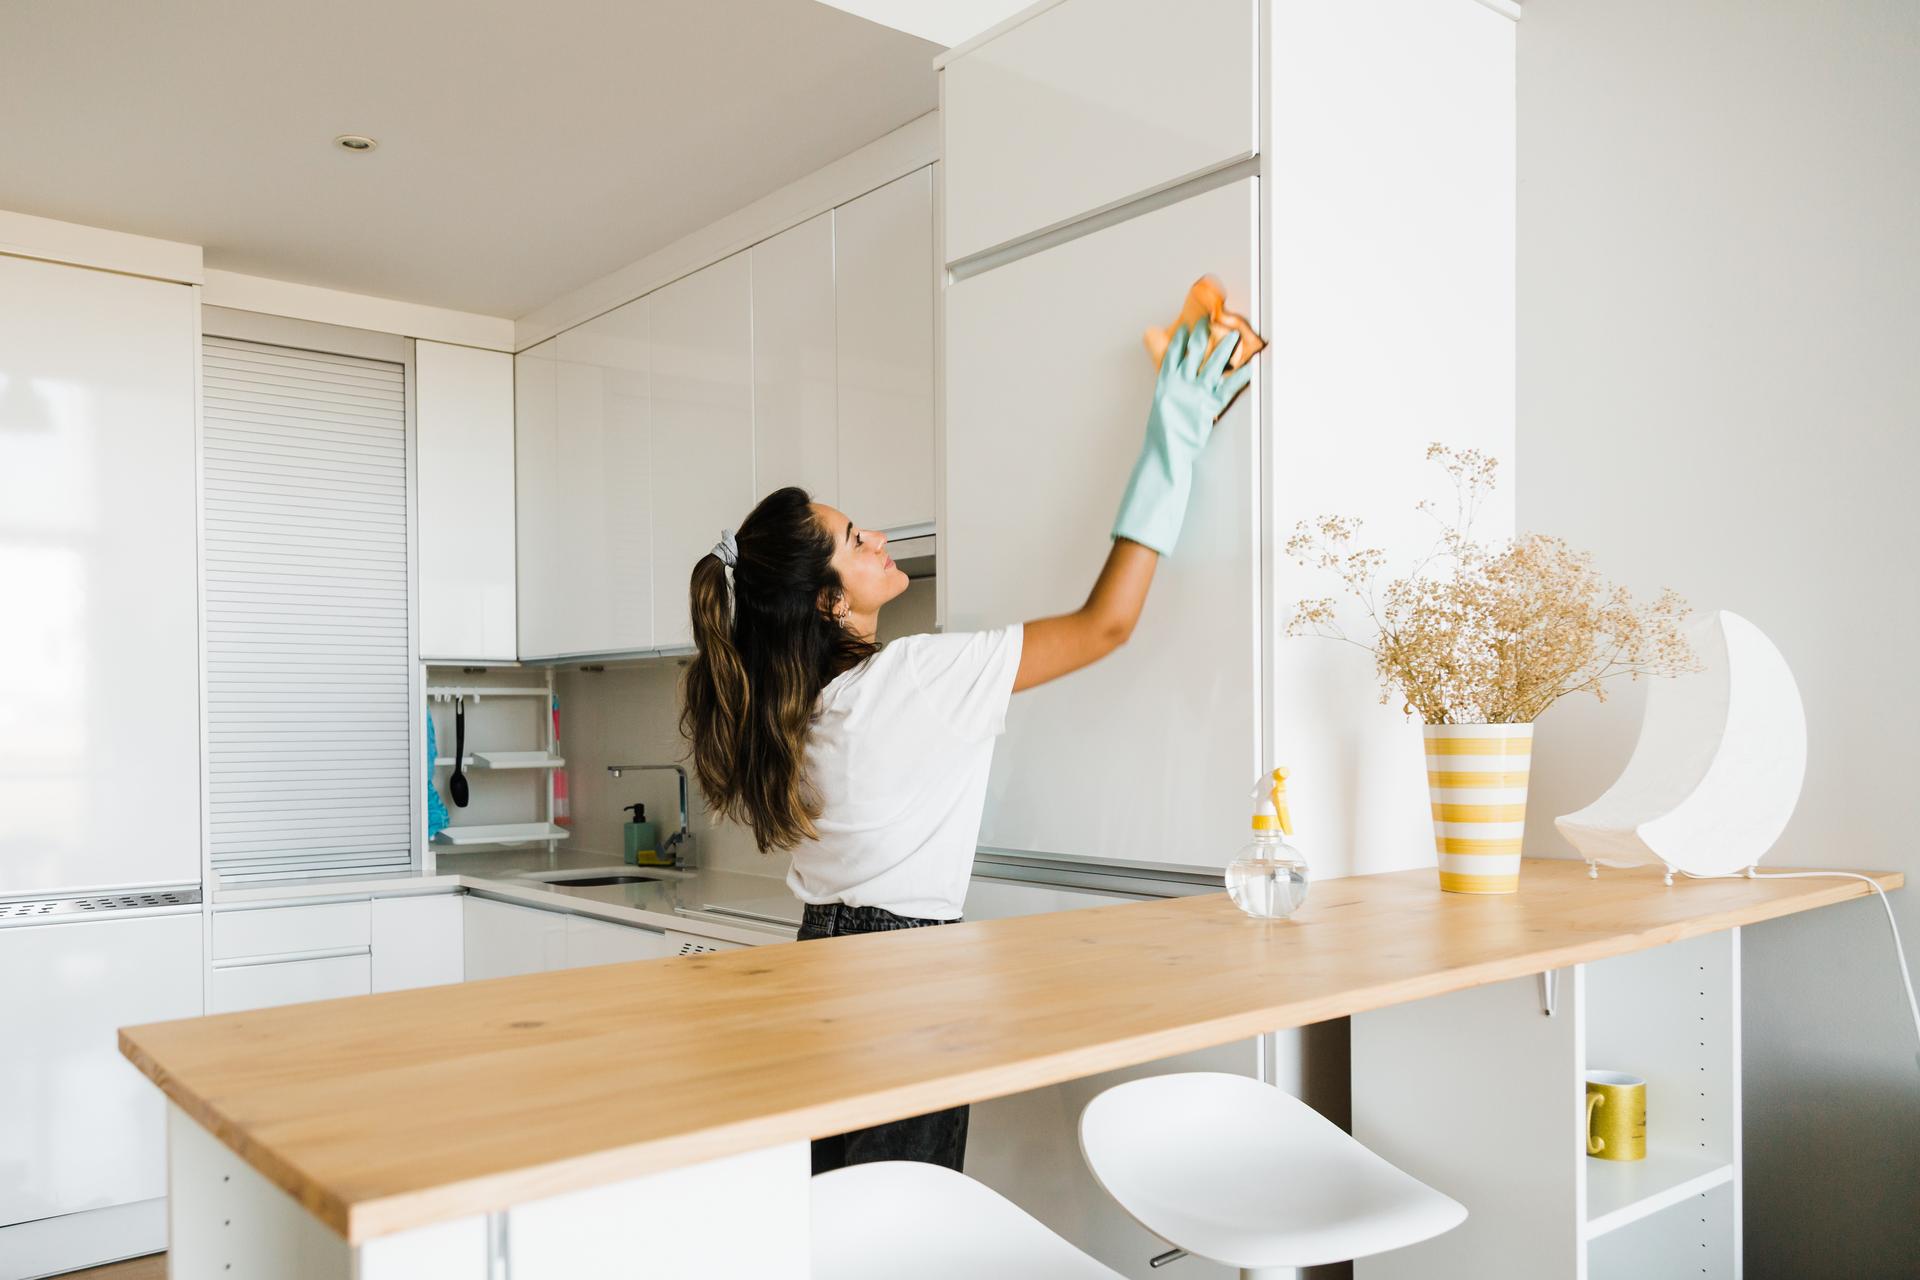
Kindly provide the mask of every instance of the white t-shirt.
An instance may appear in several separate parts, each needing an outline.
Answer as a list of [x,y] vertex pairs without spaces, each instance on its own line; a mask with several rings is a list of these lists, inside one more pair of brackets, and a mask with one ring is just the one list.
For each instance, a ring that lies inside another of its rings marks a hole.
[[1019,625],[988,632],[914,635],[892,641],[864,664],[840,675],[823,689],[805,750],[805,765],[822,804],[817,837],[794,848],[787,884],[802,902],[876,906],[905,916],[949,920],[961,917],[979,831],[994,740],[1002,731],[1022,648],[1023,629]]

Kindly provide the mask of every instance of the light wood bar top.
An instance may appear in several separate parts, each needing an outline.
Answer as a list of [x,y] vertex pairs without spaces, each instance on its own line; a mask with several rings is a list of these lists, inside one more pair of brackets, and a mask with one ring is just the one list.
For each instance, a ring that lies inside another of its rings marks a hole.
[[[1527,860],[1516,896],[1442,895],[1433,869],[1322,881],[1296,920],[1264,923],[1241,915],[1223,893],[498,979],[122,1029],[121,1050],[195,1120],[351,1242],[734,1153],[833,1133],[1029,1089],[1182,1052],[1628,952],[1860,897],[1871,890],[1849,880],[1683,880],[1668,888],[1654,870],[1606,871],[1591,881],[1580,861]],[[1887,890],[1904,883],[1899,873],[1874,873]]]

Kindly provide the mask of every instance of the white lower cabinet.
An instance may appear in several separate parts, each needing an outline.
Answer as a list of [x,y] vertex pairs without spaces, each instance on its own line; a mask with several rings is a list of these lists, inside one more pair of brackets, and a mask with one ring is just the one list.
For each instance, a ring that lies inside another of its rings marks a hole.
[[660,931],[587,918],[561,911],[546,910],[467,896],[464,909],[464,978],[476,980],[556,970],[583,965],[605,964],[657,958],[673,954],[675,948]]
[[[178,915],[0,927],[0,1057],[0,1274],[42,1274],[42,1270],[11,1271],[11,1261],[20,1255],[49,1259],[47,1270],[64,1270],[104,1259],[84,1256],[88,1241],[52,1242],[44,1253],[16,1245],[7,1227],[154,1199],[165,1194],[163,1097],[117,1050],[117,1030],[120,1026],[198,1016],[201,1012],[201,918],[198,910]],[[164,1233],[150,1241],[153,1248],[164,1247]]]
[[547,971],[566,967],[566,916],[560,913],[513,905],[468,895],[465,899],[463,926],[464,979],[469,981]]
[[379,992],[462,982],[464,974],[464,912],[462,895],[447,893],[429,896],[374,899],[371,914],[372,957],[371,990]]
[[567,967],[598,965],[659,958],[674,954],[674,946],[662,932],[571,915],[567,920]]
[[216,1014],[367,994],[371,991],[371,955],[364,951],[360,954],[253,963],[245,962],[214,968],[210,976],[207,991],[207,1013]]

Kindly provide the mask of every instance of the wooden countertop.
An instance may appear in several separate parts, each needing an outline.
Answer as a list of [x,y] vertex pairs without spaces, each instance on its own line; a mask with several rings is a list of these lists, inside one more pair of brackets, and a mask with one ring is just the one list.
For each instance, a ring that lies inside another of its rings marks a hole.
[[[1320,882],[1294,922],[1252,921],[1221,894],[549,973],[133,1027],[120,1031],[121,1051],[198,1122],[351,1242],[742,1151],[842,1131],[1080,1077],[1181,1052],[1640,949],[1867,895],[1864,883],[1836,880],[1685,880],[1668,889],[1653,871],[1607,871],[1591,882],[1581,862],[1528,860],[1517,896],[1442,895],[1431,869]],[[1904,883],[1899,873],[1875,873],[1888,890]]]

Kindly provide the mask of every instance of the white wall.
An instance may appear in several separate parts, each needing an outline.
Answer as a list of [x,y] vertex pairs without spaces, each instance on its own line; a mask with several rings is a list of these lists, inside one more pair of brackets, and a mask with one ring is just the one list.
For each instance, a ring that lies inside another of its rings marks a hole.
[[[1920,679],[1911,651],[1920,613],[1911,558],[1920,539],[1911,479],[1920,468],[1920,235],[1920,8],[1905,0],[1751,2],[1747,0],[1527,0],[1519,34],[1519,524],[1568,536],[1637,591],[1671,584],[1700,608],[1729,607],[1757,621],[1793,662],[1808,709],[1812,758],[1801,806],[1772,862],[1920,870],[1912,721]],[[1746,1264],[1748,1276],[1908,1276],[1920,1251],[1920,1078],[1880,906],[1862,901],[1746,931]],[[1605,705],[1563,705],[1542,720],[1536,750],[1528,848],[1563,849],[1550,820],[1597,795],[1627,757],[1642,700],[1633,691]],[[1913,888],[1893,895],[1907,937],[1920,941],[1920,901]]]

